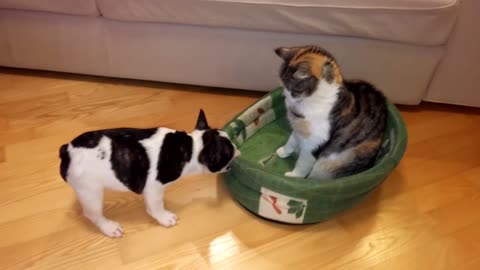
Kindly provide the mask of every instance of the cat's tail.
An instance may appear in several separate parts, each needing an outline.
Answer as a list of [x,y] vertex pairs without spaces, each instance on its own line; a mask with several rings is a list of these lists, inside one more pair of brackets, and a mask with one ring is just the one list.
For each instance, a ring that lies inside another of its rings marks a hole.
[[68,169],[70,165],[70,155],[68,149],[68,144],[65,144],[61,146],[59,150],[59,158],[61,159],[60,170],[60,174],[66,183],[67,181],[67,175]]

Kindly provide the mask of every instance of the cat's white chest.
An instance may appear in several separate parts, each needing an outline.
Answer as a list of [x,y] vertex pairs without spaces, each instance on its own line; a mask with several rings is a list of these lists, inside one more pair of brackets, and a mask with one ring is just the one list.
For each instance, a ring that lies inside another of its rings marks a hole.
[[307,118],[303,109],[291,104],[292,105],[287,105],[287,112],[288,110],[287,117],[288,119],[291,127],[296,133],[299,137],[306,138],[310,137],[311,133],[311,120]]
[[320,142],[326,141],[329,139],[331,126],[330,118],[330,114],[337,100],[338,87],[327,84],[320,84],[318,89],[311,96],[300,99],[294,99],[287,90],[285,93],[285,101],[288,111],[288,118],[292,128],[299,138],[305,141]]

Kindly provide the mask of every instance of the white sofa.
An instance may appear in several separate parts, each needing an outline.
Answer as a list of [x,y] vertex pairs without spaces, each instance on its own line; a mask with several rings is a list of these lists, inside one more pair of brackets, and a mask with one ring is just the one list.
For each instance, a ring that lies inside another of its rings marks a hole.
[[255,90],[269,90],[278,85],[277,72],[280,61],[272,51],[278,46],[312,44],[320,45],[332,51],[339,61],[347,77],[368,79],[382,89],[393,102],[405,104],[417,104],[423,100],[474,106],[480,106],[480,94],[476,88],[480,83],[478,63],[480,46],[479,23],[475,10],[480,10],[480,1],[476,0],[226,0],[19,0],[0,0],[0,66],[38,69],[189,84]]

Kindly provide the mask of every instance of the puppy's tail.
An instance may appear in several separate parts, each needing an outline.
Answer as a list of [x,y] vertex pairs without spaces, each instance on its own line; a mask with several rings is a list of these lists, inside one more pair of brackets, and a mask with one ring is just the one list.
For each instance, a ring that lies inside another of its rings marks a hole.
[[67,174],[70,164],[70,155],[68,151],[68,144],[65,144],[61,146],[59,150],[59,158],[61,159],[60,168],[60,174],[66,183],[67,181]]

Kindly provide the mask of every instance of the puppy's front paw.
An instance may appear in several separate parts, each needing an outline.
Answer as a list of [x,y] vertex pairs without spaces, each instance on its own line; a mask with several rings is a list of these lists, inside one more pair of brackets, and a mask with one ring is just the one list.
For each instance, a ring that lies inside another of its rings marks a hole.
[[99,227],[102,232],[107,236],[113,238],[118,238],[122,236],[123,234],[123,230],[120,224],[116,222],[109,220],[107,220],[100,224],[99,223]]
[[300,174],[299,173],[294,171],[289,171],[291,172],[286,172],[284,175],[288,177],[302,178],[305,176]]
[[286,152],[285,146],[278,148],[276,152],[277,155],[281,158],[286,158],[292,154],[287,151]]
[[166,210],[161,213],[157,215],[156,216],[156,220],[162,225],[166,227],[171,227],[177,224],[177,216],[171,212]]

